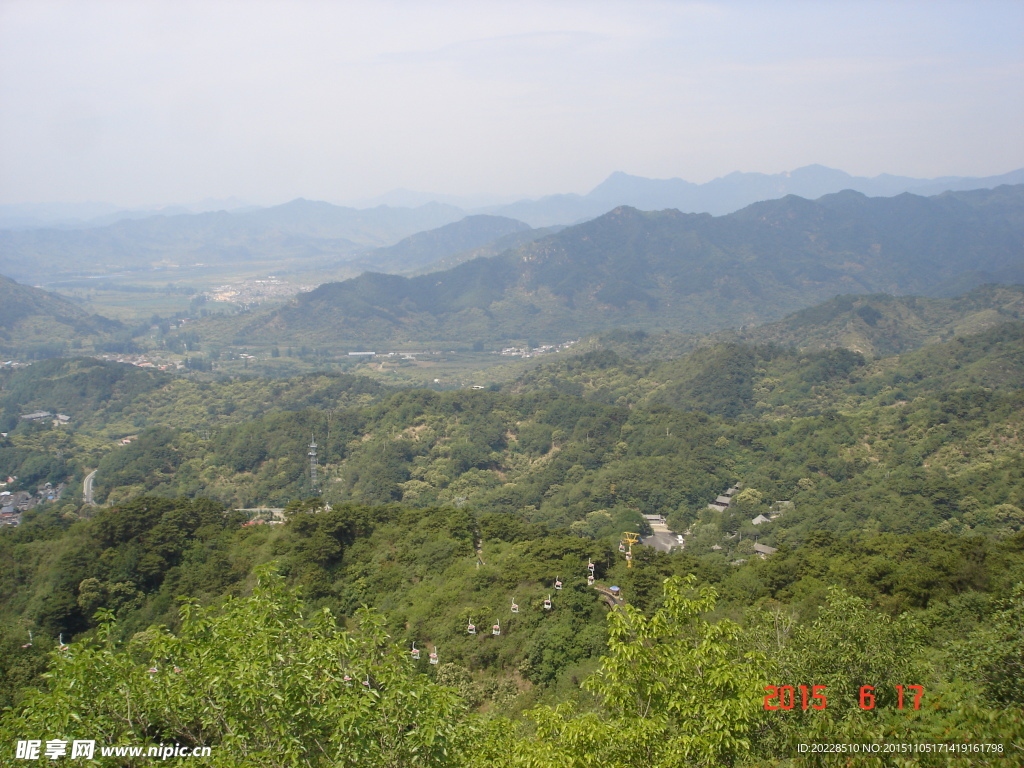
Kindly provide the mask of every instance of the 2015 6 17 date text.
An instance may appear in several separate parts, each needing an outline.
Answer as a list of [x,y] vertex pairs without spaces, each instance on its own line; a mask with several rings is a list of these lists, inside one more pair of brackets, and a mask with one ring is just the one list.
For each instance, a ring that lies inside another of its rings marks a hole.
[[[770,685],[763,688],[768,692],[764,699],[764,710],[791,710],[798,707],[802,710],[814,709],[822,710],[827,707],[827,686],[823,685],[776,686]],[[897,694],[897,708],[901,710],[912,703],[912,709],[919,710],[925,689],[920,685],[897,685],[893,687]],[[859,688],[859,705],[861,709],[870,710],[875,707],[875,686],[865,685]]]

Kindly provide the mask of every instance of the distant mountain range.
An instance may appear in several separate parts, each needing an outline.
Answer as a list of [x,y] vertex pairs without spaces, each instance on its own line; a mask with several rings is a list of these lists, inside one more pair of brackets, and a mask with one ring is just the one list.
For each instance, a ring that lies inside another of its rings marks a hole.
[[[409,193],[382,198],[420,204],[403,206],[383,205],[360,209],[301,199],[269,208],[246,207],[238,200],[206,201],[191,210],[222,205],[232,210],[208,210],[197,213],[179,209],[120,211],[101,204],[30,206],[0,206],[0,272],[34,284],[61,277],[200,265],[279,264],[293,272],[333,270],[339,276],[365,269],[410,274],[437,266],[445,268],[475,255],[490,255],[547,233],[530,233],[521,225],[515,234],[496,227],[496,237],[489,242],[479,242],[488,229],[477,216],[502,217],[534,227],[563,226],[589,220],[623,205],[643,210],[675,209],[685,213],[727,214],[753,203],[794,194],[811,199],[848,189],[878,197],[910,192],[923,195],[1024,183],[1024,169],[988,178],[947,177],[930,180],[891,176],[860,178],[818,165],[780,174],[736,173],[699,185],[679,179],[655,180],[615,172],[587,195],[552,195],[539,199],[468,209]],[[400,240],[465,220],[461,229],[436,232],[398,246]]]
[[86,202],[82,203],[16,204],[0,204],[0,229],[33,229],[46,228],[75,229],[105,226],[126,219],[138,219],[161,215],[195,214],[213,211],[239,211],[259,208],[237,198],[232,197],[224,199],[207,199],[194,204],[163,206],[151,206],[125,209],[108,203]]
[[372,273],[342,282],[325,284],[276,310],[237,319],[233,337],[257,343],[299,340],[335,347],[347,344],[523,339],[562,340],[616,326],[704,332],[771,321],[839,294],[867,293],[953,295],[984,283],[1024,283],[1024,185],[923,197],[909,194],[875,199],[850,190],[811,201],[794,196],[758,203],[723,217],[674,211],[642,212],[627,206],[490,258],[474,259],[451,269],[410,278]]
[[811,199],[848,189],[870,196],[892,196],[906,192],[927,196],[947,191],[960,191],[1024,183],[1024,169],[989,177],[945,177],[927,180],[883,174],[872,178],[858,177],[819,165],[811,165],[789,172],[773,174],[735,172],[700,185],[680,179],[652,179],[615,172],[586,195],[558,194],[483,208],[477,211],[515,218],[536,227],[581,222],[623,205],[645,210],[677,209],[683,212],[723,215],[760,201],[780,198],[791,194]]
[[0,273],[34,283],[62,275],[93,274],[199,264],[242,264],[263,261],[283,263],[294,258],[303,262],[336,263],[369,248],[389,244],[420,231],[432,229],[465,217],[460,209],[433,203],[412,209],[382,207],[365,210],[339,207],[326,203],[299,199],[280,206],[254,210],[154,216],[140,220],[126,219],[107,226],[82,229],[40,229],[0,230]]

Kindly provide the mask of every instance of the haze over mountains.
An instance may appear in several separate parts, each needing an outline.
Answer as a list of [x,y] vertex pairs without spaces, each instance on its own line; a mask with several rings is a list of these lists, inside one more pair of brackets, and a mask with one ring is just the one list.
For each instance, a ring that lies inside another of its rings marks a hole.
[[448,270],[410,278],[372,273],[342,282],[324,284],[281,308],[237,319],[235,338],[255,342],[312,340],[325,345],[476,339],[489,342],[527,337],[555,341],[619,326],[701,332],[766,322],[840,294],[868,293],[954,295],[983,283],[1024,283],[1024,185],[922,197],[905,193],[893,198],[870,198],[850,190],[811,201],[794,196],[758,203],[723,217],[674,211],[644,212],[625,207],[493,257],[476,259]]
[[367,270],[396,273],[411,272],[429,268],[438,260],[468,251],[475,252],[496,241],[507,243],[502,250],[519,243],[540,237],[545,232],[533,229],[523,222],[505,217],[488,215],[471,215],[459,221],[431,230],[411,235],[392,246],[375,249],[353,263]]
[[[562,226],[588,220],[623,205],[645,210],[675,209],[687,213],[727,214],[757,201],[780,198],[790,193],[811,199],[850,188],[870,196],[889,196],[909,191],[920,194],[1024,183],[1024,169],[988,178],[949,177],[927,180],[883,175],[868,180],[818,165],[780,174],[736,173],[699,185],[679,179],[656,180],[615,173],[586,195],[555,195],[486,208],[466,209],[413,194],[384,196],[386,200],[406,202],[406,207],[379,206],[359,209],[300,199],[270,208],[241,207],[241,200],[209,201],[197,207],[223,205],[227,210],[208,210],[198,213],[175,210],[117,212],[98,204],[0,206],[0,273],[28,282],[39,283],[68,276],[215,264],[288,263],[292,269],[309,270],[348,265],[347,272],[363,267],[408,274],[464,250],[485,247],[479,240],[436,248],[450,233],[422,237],[436,244],[429,252],[419,245],[415,256],[403,257],[403,250],[387,253],[370,251],[395,245],[404,238],[457,222],[471,215],[501,216],[533,227]],[[519,234],[527,230],[517,223]]]
[[[775,174],[735,172],[702,184],[692,183],[679,178],[651,179],[616,171],[586,195],[555,194],[536,199],[525,199],[509,203],[492,205],[475,210],[518,219],[535,227],[575,223],[599,215],[619,206],[626,205],[643,210],[658,210],[673,208],[689,213],[727,214],[758,201],[780,198],[790,194],[812,199],[850,188],[869,196],[891,196],[907,192],[927,196],[950,190],[966,190],[1024,183],[1024,169],[990,177],[944,177],[933,179],[920,179],[884,174],[871,178],[853,176],[845,172],[819,165],[810,165],[792,171]],[[457,198],[401,191],[366,201],[366,205],[383,204],[413,206],[435,201],[472,208]]]
[[74,230],[56,229],[0,230],[0,272],[20,280],[35,282],[58,275],[101,274],[125,270],[158,269],[172,265],[223,264],[244,264],[257,261],[282,262],[295,258],[314,263],[339,261],[368,248],[388,244],[414,233],[444,225],[464,217],[459,209],[432,203],[415,209],[376,208],[365,210],[338,207],[327,203],[299,199],[273,208],[232,212],[221,211],[196,214],[162,215],[136,220],[127,219],[108,226]]
[[222,199],[211,198],[192,204],[162,206],[158,205],[127,209],[110,203],[94,202],[70,203],[38,203],[0,204],[0,229],[62,228],[71,229],[105,226],[124,219],[137,219],[160,215],[194,214],[221,210],[232,211],[259,208],[236,197]]

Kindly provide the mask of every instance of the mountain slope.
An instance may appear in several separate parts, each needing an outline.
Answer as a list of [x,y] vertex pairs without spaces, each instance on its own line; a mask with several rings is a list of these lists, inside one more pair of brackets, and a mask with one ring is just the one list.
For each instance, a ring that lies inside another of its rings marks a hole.
[[530,226],[522,222],[504,217],[487,215],[474,215],[438,228],[416,233],[391,246],[375,249],[355,262],[369,270],[397,273],[414,272],[432,263],[465,251],[480,248],[502,237],[531,231]]
[[91,344],[108,338],[113,334],[123,330],[121,323],[96,315],[89,314],[71,302],[55,294],[20,284],[0,274],[0,354],[6,357],[29,356],[61,354],[66,351],[68,342]]
[[479,258],[491,258],[512,249],[516,249],[565,229],[561,226],[547,227],[523,230],[505,235],[489,242],[481,246],[447,256],[427,264],[408,274],[419,275],[448,270],[462,263]]
[[410,278],[369,273],[345,282],[325,284],[268,315],[248,316],[235,334],[253,343],[294,338],[315,338],[320,343],[498,340],[532,337],[560,340],[616,326],[627,326],[705,332],[774,320],[837,294],[865,293],[926,294],[970,275],[991,282],[1024,281],[1024,230],[1019,223],[1024,201],[1024,185],[970,195],[957,193],[925,198],[910,195],[871,199],[850,191],[810,201],[795,197],[760,203],[723,218],[668,211],[643,213],[626,207],[490,259],[477,259],[446,271]]

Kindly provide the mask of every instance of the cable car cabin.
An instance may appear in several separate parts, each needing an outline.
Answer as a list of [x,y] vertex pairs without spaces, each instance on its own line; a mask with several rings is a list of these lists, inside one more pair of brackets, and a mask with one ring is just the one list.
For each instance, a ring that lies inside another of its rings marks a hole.
[[352,683],[352,679],[348,674],[344,675],[343,680],[347,686],[351,686]]
[[511,605],[511,612],[515,614],[519,613],[519,606],[514,601]]
[[592,562],[588,562],[588,568],[592,575],[595,569],[595,564]]
[[473,623],[469,623],[467,629],[468,634],[476,634],[476,627]]
[[413,643],[411,651],[411,655],[414,660],[420,660],[420,649],[417,649]]
[[429,654],[429,663],[434,665],[438,664],[438,658],[437,654],[433,652]]
[[550,596],[547,600],[546,598],[544,602],[544,607],[546,610],[550,610],[552,608],[552,604],[550,598]]
[[589,575],[591,576],[588,576],[588,586],[593,586],[595,580],[593,575]]
[[626,548],[624,542],[620,541],[619,546],[618,548],[620,552],[625,552]]
[[496,622],[496,624],[492,626],[492,635],[497,636],[501,634],[500,624]]
[[554,587],[557,591],[562,589],[562,581],[556,579],[555,584],[554,582]]

